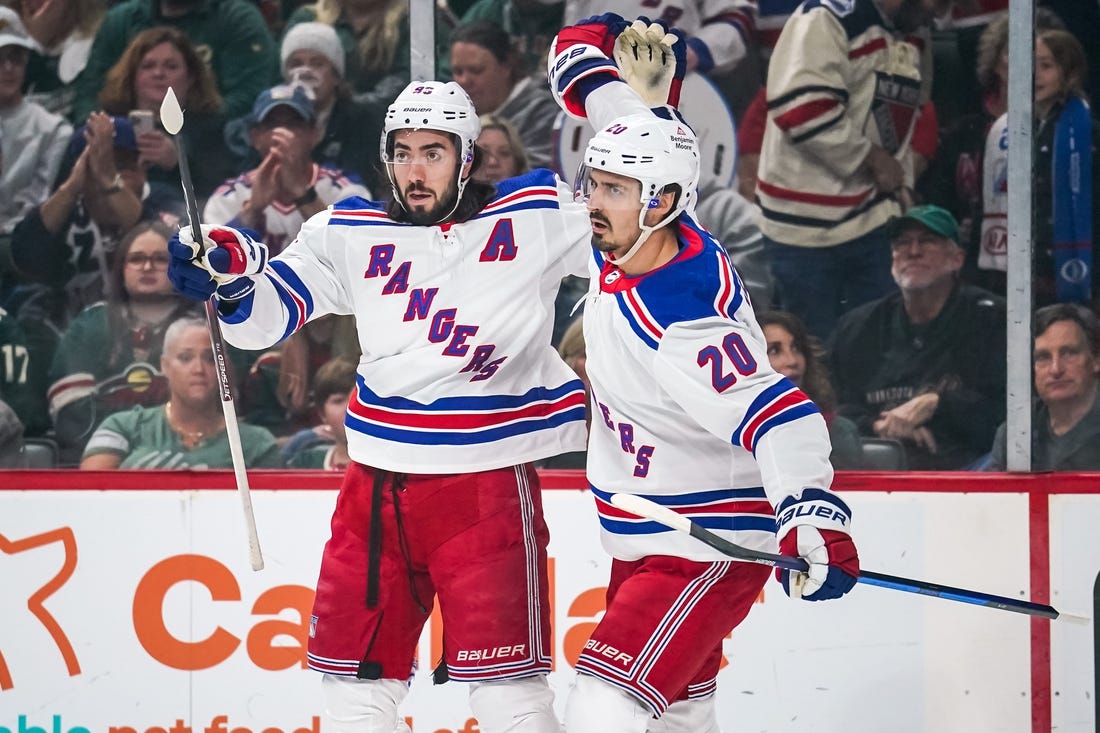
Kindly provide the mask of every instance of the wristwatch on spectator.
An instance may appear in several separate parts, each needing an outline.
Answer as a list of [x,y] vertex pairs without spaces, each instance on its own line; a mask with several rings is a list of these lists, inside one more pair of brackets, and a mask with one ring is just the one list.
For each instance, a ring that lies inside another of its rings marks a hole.
[[294,201],[295,207],[302,207],[313,203],[319,198],[315,187],[311,185],[303,194]]

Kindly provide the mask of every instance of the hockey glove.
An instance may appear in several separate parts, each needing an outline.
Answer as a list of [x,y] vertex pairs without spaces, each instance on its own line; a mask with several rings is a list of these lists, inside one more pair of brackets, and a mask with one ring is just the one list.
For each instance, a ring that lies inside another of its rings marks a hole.
[[196,300],[205,300],[215,294],[222,300],[235,300],[245,297],[255,287],[251,276],[262,272],[268,260],[267,246],[257,241],[246,232],[228,227],[215,227],[202,225],[205,240],[213,245],[204,252],[192,236],[190,226],[182,227],[169,243],[169,252],[172,257],[168,275],[176,289],[186,296]]
[[563,28],[551,43],[548,61],[548,74],[550,89],[559,105],[572,116],[583,120],[586,115],[584,106],[585,96],[595,88],[619,77],[619,71],[611,59],[617,36],[629,25],[622,17],[612,13],[588,18],[575,25]]
[[683,33],[675,28],[670,32],[662,21],[651,23],[643,16],[622,32],[615,43],[614,57],[623,80],[634,89],[648,106],[678,105],[682,82],[686,72],[686,44]]
[[857,551],[850,535],[851,512],[846,503],[833,493],[822,489],[805,488],[799,497],[789,497],[783,501],[777,511],[778,538],[782,554],[801,557],[809,563],[809,573],[802,573],[776,568],[776,576],[789,596],[814,601],[839,598],[853,588],[859,576],[859,563]]

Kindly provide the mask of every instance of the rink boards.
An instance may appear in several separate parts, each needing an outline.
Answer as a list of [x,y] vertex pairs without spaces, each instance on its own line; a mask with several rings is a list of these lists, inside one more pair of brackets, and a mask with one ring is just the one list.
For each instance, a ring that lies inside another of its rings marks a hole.
[[[339,477],[313,473],[253,473],[253,500],[267,569],[250,571],[240,507],[229,473],[72,473],[0,473],[0,733],[320,733],[319,676],[303,667],[312,593]],[[771,581],[752,613],[725,643],[727,664],[719,676],[718,707],[726,733],[808,731],[847,733],[1094,731],[1096,713],[1093,629],[861,585],[841,602],[814,604],[789,600]],[[1062,611],[1091,615],[1100,559],[1100,497],[1095,476],[918,475],[848,474],[837,477],[851,505],[862,562],[867,569],[1049,603]],[[554,673],[559,712],[572,675],[571,666],[600,613],[609,562],[600,548],[594,511],[579,473],[544,474],[552,572]],[[432,686],[429,670],[440,657],[440,624],[434,616],[420,643],[420,667],[406,705],[415,733],[476,731],[461,683]]]

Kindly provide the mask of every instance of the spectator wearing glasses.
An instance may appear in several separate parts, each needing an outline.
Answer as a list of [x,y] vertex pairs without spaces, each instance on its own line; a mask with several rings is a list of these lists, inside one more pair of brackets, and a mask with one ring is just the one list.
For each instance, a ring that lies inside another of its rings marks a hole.
[[1006,378],[1006,312],[1003,300],[987,291],[958,282],[965,255],[957,243],[958,225],[948,211],[926,204],[888,222],[885,231],[891,245],[892,275],[900,291],[859,307],[841,317],[829,346],[830,368],[840,405],[838,413],[855,421],[863,435],[897,439],[906,446],[909,465],[914,470],[965,469],[986,455],[997,425],[1004,419]]
[[[1035,313],[1033,361],[1036,399],[1032,416],[1032,470],[1100,471],[1100,403],[1097,399],[1097,386],[1100,379],[1100,320],[1095,313],[1080,304],[1060,303],[1041,308]],[[1002,424],[994,438],[990,470],[1005,470],[1007,466],[1006,425]]]
[[49,408],[64,462],[77,458],[85,440],[107,415],[138,405],[164,404],[167,390],[159,365],[165,329],[171,322],[184,315],[199,312],[195,305],[175,293],[167,278],[168,253],[167,242],[174,232],[172,228],[160,222],[144,222],[131,229],[121,241],[112,267],[106,300],[85,309],[76,317],[62,336],[50,370]]

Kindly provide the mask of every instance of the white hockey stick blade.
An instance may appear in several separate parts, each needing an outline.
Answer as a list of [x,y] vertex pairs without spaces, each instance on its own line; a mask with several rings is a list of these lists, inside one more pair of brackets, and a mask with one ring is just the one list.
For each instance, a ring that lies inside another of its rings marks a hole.
[[1063,620],[1070,623],[1084,625],[1090,625],[1092,622],[1092,618],[1087,615],[1077,614],[1060,611],[1059,613],[1058,620]]
[[172,88],[170,86],[162,101],[160,109],[160,117],[161,123],[167,132],[171,135],[177,135],[182,128],[184,119],[182,110]]
[[612,505],[638,516],[651,519],[678,530],[690,533],[691,529],[691,520],[679,514],[646,498],[632,494],[616,493],[611,496],[610,501]]

